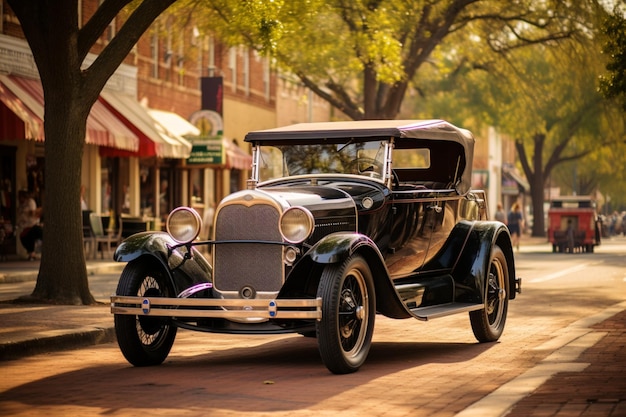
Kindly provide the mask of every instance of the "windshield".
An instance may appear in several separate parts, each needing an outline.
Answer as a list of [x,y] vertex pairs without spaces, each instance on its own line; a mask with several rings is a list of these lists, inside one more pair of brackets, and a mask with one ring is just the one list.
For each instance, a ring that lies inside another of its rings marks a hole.
[[379,179],[383,177],[383,172],[386,141],[373,141],[369,142],[330,144],[307,144],[297,145],[291,144],[283,146],[259,146],[258,160],[259,182],[290,176],[316,174],[347,174],[362,175]]

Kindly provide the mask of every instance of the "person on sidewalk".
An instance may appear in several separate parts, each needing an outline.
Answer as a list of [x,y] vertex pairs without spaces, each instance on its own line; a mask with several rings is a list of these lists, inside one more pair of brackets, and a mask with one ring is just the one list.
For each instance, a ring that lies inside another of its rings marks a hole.
[[524,224],[524,221],[522,213],[520,204],[516,201],[512,206],[510,211],[507,217],[507,226],[510,232],[512,239],[512,243],[513,247],[519,251],[519,245],[520,239]]
[[501,222],[505,224],[507,223],[506,218],[506,214],[503,208],[502,202],[497,204],[497,209],[495,215],[495,220]]
[[35,260],[35,243],[43,238],[43,229],[41,223],[40,224],[42,209],[37,207],[36,201],[32,198],[26,190],[20,190],[18,194],[19,206],[17,224],[20,235],[20,241],[28,254],[28,260]]

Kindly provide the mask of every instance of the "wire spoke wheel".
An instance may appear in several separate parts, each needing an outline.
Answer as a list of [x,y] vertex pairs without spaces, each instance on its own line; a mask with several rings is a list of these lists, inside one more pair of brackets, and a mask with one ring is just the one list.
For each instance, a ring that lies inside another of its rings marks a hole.
[[491,258],[488,272],[485,279],[484,308],[480,310],[470,312],[470,320],[473,332],[479,342],[492,342],[498,340],[504,329],[508,308],[508,286],[509,282],[507,262],[503,252],[497,245],[492,250]]
[[320,353],[323,361],[331,372],[339,374],[354,372],[363,364],[370,349],[375,317],[375,298],[373,280],[370,270],[364,259],[359,256],[348,257],[341,265],[330,265],[325,268],[321,278],[317,294],[322,298],[322,320],[317,323],[317,334]]
[[[173,326],[168,318],[144,316],[137,316],[116,314],[114,317],[116,334],[119,347],[126,359],[135,366],[144,366],[157,365],[163,362],[168,355],[175,339],[177,328]],[[153,267],[145,260],[140,259],[129,263],[124,269],[120,278],[116,294],[121,295],[144,297],[173,297],[173,291],[166,278],[167,276],[160,266]]]

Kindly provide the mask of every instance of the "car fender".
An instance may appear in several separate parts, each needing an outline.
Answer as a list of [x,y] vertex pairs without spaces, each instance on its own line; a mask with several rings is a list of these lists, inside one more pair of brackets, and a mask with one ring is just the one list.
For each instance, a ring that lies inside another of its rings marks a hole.
[[169,251],[168,247],[173,246],[177,244],[166,232],[141,232],[132,235],[121,242],[116,249],[114,255],[114,260],[118,262],[129,262],[143,255],[150,255],[155,257],[166,264],[167,257]]
[[407,318],[412,317],[396,291],[388,272],[383,257],[375,243],[367,236],[355,233],[337,232],[326,236],[316,243],[306,254],[310,261],[305,263],[326,264],[338,263],[350,256],[357,253],[361,254],[367,262],[374,277],[377,311],[391,318]]
[[361,234],[350,232],[337,232],[326,236],[321,239],[308,251],[307,255],[316,263],[325,264],[337,263],[342,261],[355,252],[362,246],[367,246],[375,250],[379,254],[379,258],[382,260],[380,253],[372,240],[366,236]]
[[131,262],[145,256],[161,264],[164,270],[168,273],[173,286],[178,292],[200,283],[212,282],[212,267],[201,254],[195,248],[191,248],[192,256],[188,256],[178,248],[172,249],[178,244],[166,232],[140,232],[125,239],[117,248],[114,254],[114,260],[118,262]]
[[[508,298],[513,300],[516,295],[516,282],[513,249],[508,228],[503,223],[495,221],[461,221],[455,227],[448,241],[452,243],[446,248],[446,252],[455,252],[459,254],[455,259],[452,268],[455,279],[462,287],[475,289],[473,295],[479,299],[465,299],[456,301],[482,302],[485,294],[485,279],[491,260],[491,251],[495,245],[499,246],[506,257],[509,280]],[[448,257],[444,255],[440,258],[447,259],[453,259],[453,257]],[[472,297],[470,293],[466,293],[464,297]],[[462,241],[462,248],[457,246]]]

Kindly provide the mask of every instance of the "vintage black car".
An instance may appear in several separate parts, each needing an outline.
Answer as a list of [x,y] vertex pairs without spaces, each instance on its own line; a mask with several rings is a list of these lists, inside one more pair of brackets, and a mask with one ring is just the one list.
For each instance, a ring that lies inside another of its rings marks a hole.
[[[246,137],[254,152],[248,189],[228,195],[216,208],[211,241],[198,241],[201,217],[191,208],[180,207],[169,213],[166,232],[142,232],[128,238],[116,249],[115,260],[126,263],[111,303],[118,343],[125,358],[134,366],[159,365],[169,354],[178,328],[210,332],[250,334],[296,333],[317,338],[321,359],[331,372],[341,374],[357,371],[369,354],[376,313],[392,318],[428,320],[456,313],[468,312],[473,333],[480,343],[498,340],[504,329],[509,301],[521,290],[521,279],[516,278],[511,240],[505,224],[488,220],[485,192],[470,190],[474,140],[471,133],[440,120],[381,120],[301,124],[249,133]],[[200,253],[202,246],[211,251],[210,261]]]

